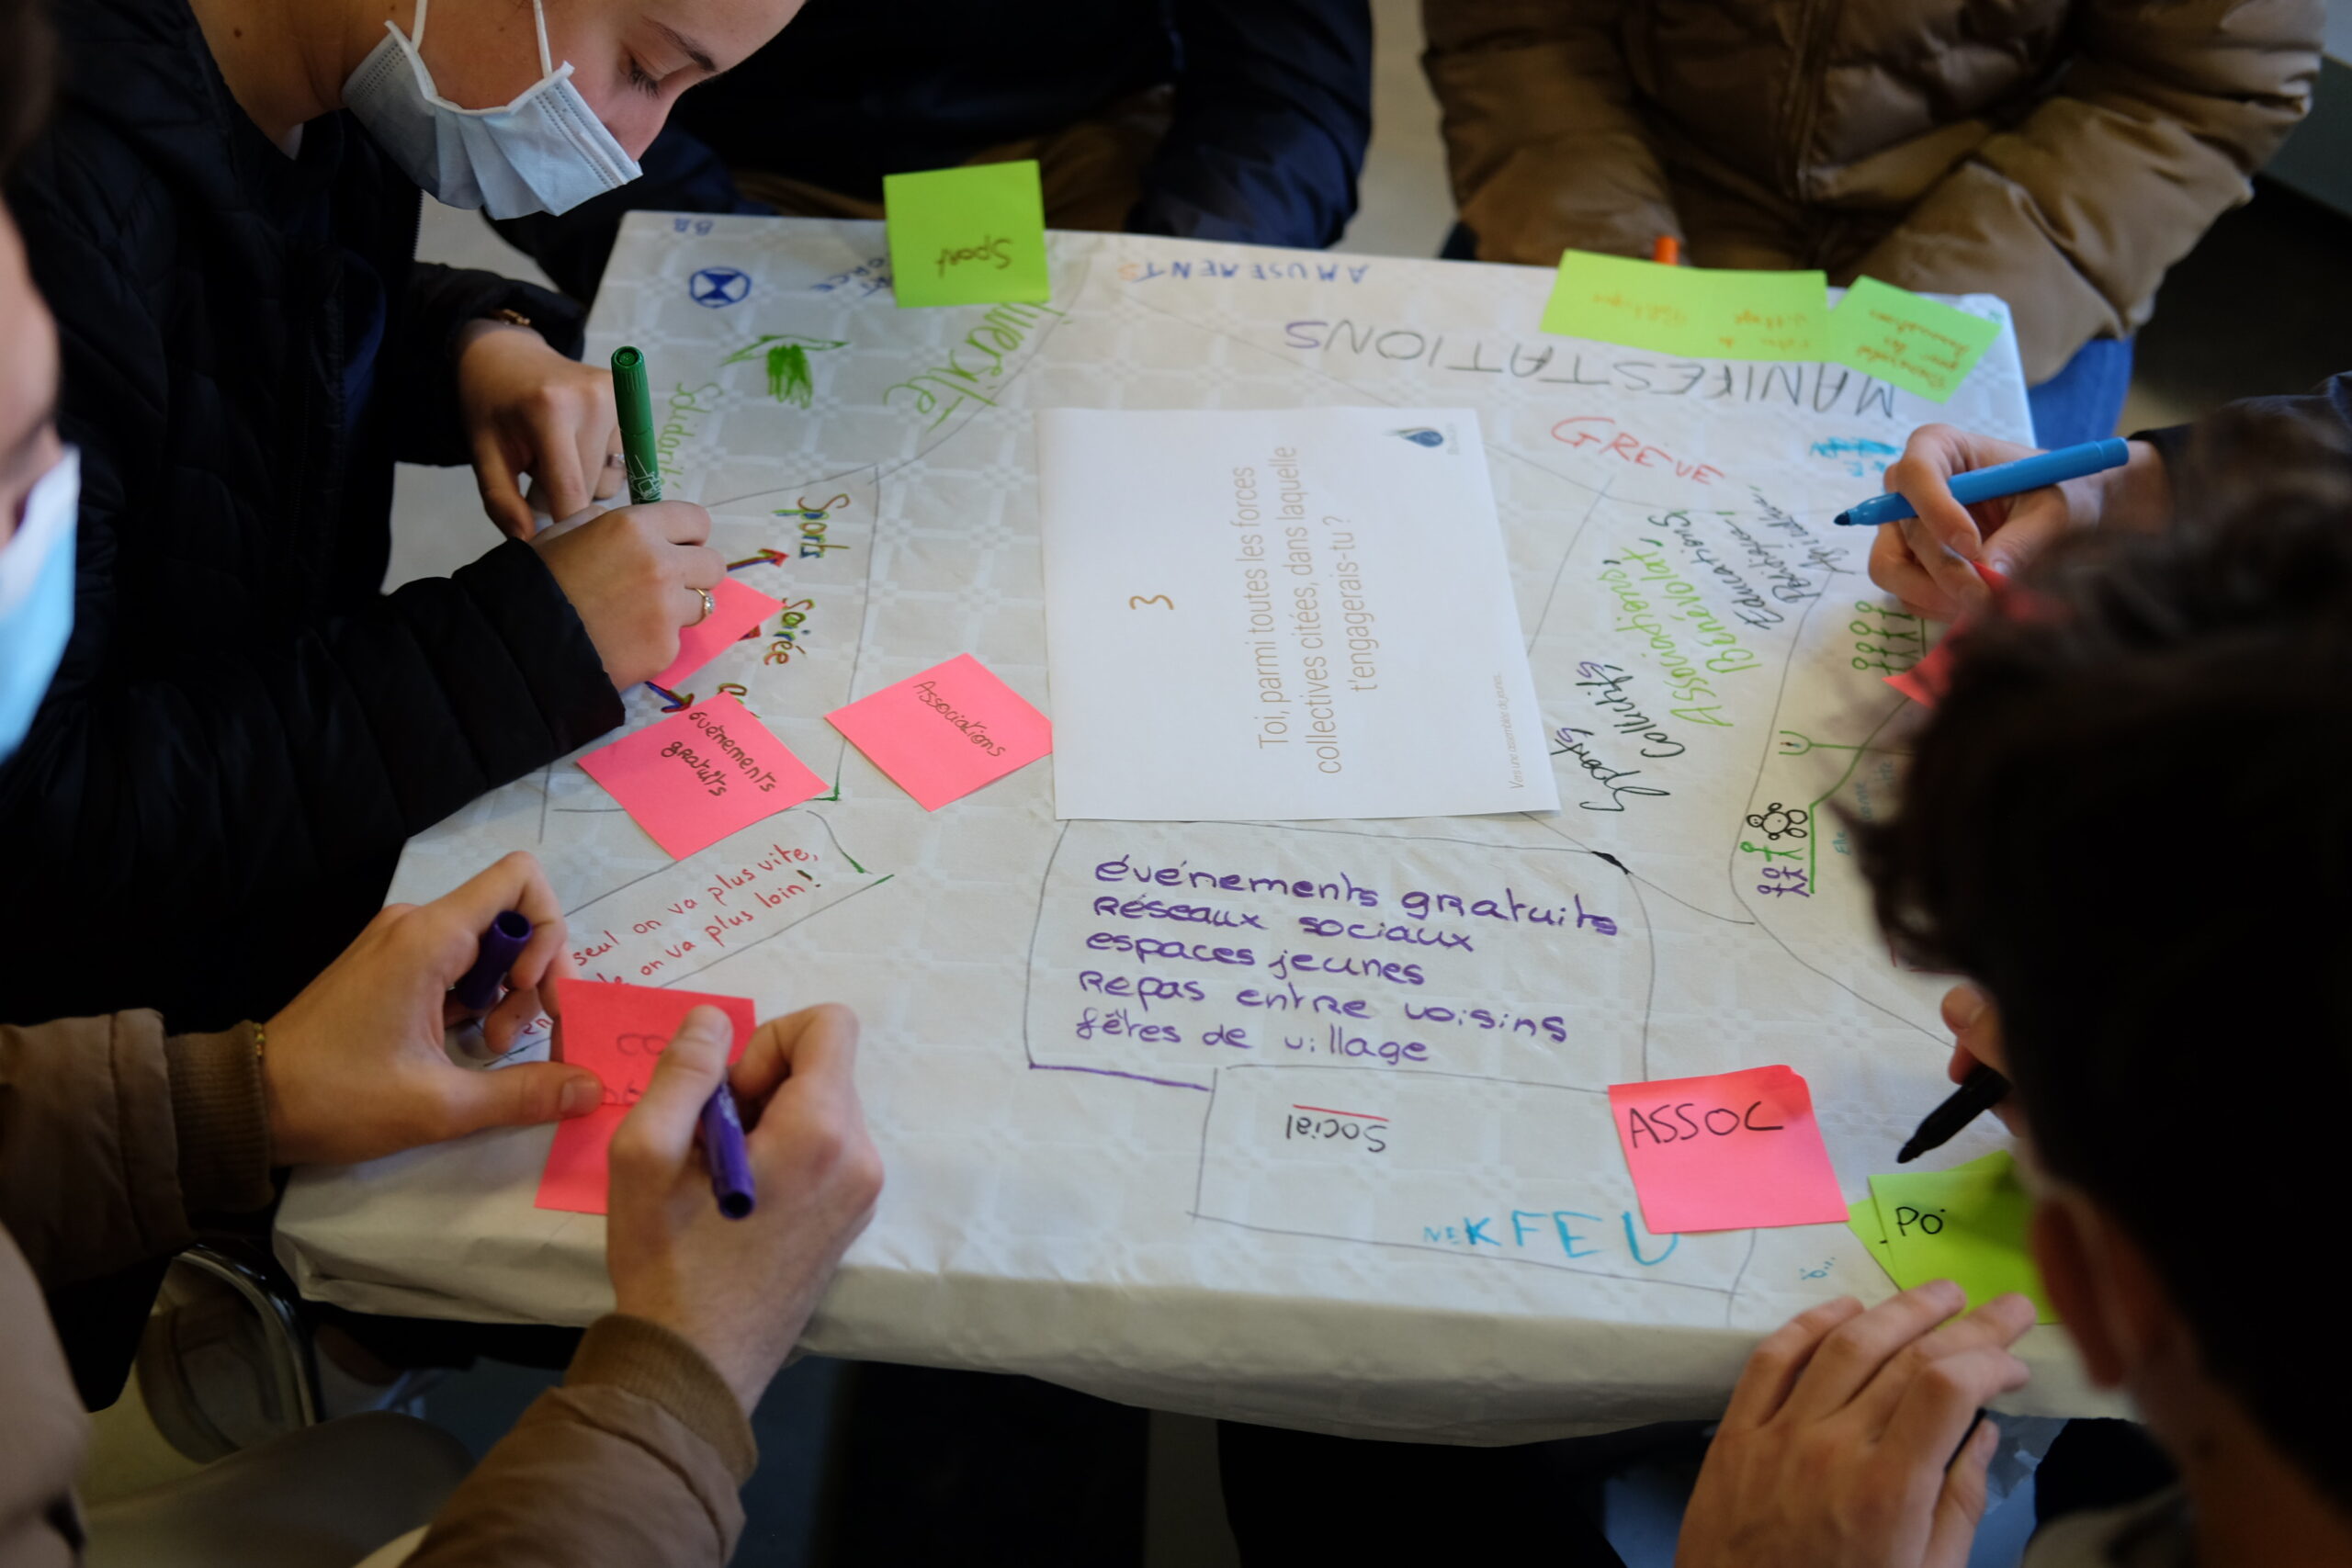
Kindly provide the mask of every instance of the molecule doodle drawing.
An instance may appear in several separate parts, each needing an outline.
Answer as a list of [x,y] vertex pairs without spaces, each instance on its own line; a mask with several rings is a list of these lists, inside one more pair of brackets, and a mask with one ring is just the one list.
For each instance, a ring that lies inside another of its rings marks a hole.
[[1768,841],[1776,842],[1784,838],[1803,840],[1809,836],[1810,813],[1804,808],[1787,807],[1777,801],[1769,805],[1763,812],[1747,815],[1747,825],[1764,833]]

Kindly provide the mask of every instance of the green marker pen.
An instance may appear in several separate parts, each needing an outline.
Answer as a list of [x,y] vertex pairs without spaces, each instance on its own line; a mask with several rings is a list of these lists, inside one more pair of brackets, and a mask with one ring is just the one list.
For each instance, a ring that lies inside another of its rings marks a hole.
[[611,362],[617,415],[621,430],[630,502],[636,505],[662,501],[662,491],[644,357],[638,348],[625,345],[614,352]]

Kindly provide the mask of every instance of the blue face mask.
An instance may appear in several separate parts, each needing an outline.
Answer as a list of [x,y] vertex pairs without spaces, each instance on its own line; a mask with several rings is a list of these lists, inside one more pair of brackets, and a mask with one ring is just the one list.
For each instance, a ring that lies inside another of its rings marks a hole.
[[74,620],[76,524],[79,498],[79,452],[68,446],[59,463],[37,482],[28,497],[22,525],[0,550],[0,760],[5,760],[21,744],[64,652]]
[[513,219],[538,212],[560,213],[639,177],[640,169],[596,117],[572,81],[571,62],[556,67],[549,55],[542,0],[534,0],[542,78],[505,107],[469,110],[439,95],[421,53],[429,0],[418,0],[413,40],[387,21],[387,35],[345,85],[345,104],[380,146],[425,193],[452,207],[484,209],[494,219]]

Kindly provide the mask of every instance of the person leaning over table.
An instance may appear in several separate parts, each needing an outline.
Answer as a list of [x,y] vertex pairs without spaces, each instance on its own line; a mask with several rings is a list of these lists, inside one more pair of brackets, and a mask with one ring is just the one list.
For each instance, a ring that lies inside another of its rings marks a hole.
[[[289,1163],[357,1161],[486,1128],[583,1114],[603,1100],[594,1074],[549,1062],[474,1072],[453,1065],[442,1046],[450,985],[472,965],[479,934],[499,910],[521,909],[536,927],[483,1032],[502,1051],[542,1008],[560,1017],[566,935],[560,906],[534,859],[514,853],[434,904],[384,908],[351,946],[266,1024],[175,1033],[150,1010],[0,1030],[0,1568],[76,1561],[85,1535],[72,1492],[87,1441],[79,1399],[40,1292],[168,1256],[189,1244],[199,1215],[265,1209],[275,1198],[271,1169]],[[715,1008],[691,1011],[612,1144],[607,1257],[617,1308],[587,1329],[563,1386],[542,1396],[441,1509],[414,1563],[718,1564],[730,1554],[743,1520],[737,1493],[755,1458],[747,1417],[803,1326],[841,1255],[870,1217],[882,1178],[854,1087],[856,1021],[845,1009],[820,1006],[763,1025],[731,1069],[728,1020]],[[12,222],[0,209],[0,760],[17,747],[72,625],[76,458],[55,427],[57,342]],[[744,1100],[762,1204],[748,1221],[722,1220],[693,1144],[701,1107],[722,1080]],[[28,0],[0,0],[0,168],[38,109],[47,43]],[[147,954],[118,944],[115,954],[131,987]],[[250,1458],[287,1457],[311,1435],[299,1432]]]
[[624,215],[639,209],[879,220],[884,175],[968,164],[1037,159],[1047,226],[1313,249],[1337,242],[1353,213],[1371,122],[1372,20],[1367,0],[1030,0],[984,6],[945,0],[812,0],[792,26],[723,79],[690,96],[645,157],[647,178],[566,214],[533,216],[497,226],[578,299],[593,299]]
[[1726,268],[1822,268],[1838,286],[1864,274],[1912,290],[1998,294],[2011,308],[2040,442],[2054,447],[2112,435],[2131,376],[2131,336],[2149,317],[2159,281],[2222,212],[2247,199],[2251,176],[2306,111],[2319,62],[2321,0],[1423,0],[1429,77],[1440,100],[1454,193],[1478,259],[1553,266],[1565,247],[1647,258],[1658,235],[1678,237],[1690,265]]
[[[2309,1207],[2268,1194],[2324,1193],[2341,1185],[2335,1145],[2279,1113],[2280,1101],[2327,1108],[2352,1097],[2352,1026],[2341,980],[2352,927],[2352,473],[2340,424],[2238,407],[2205,424],[2179,457],[2177,526],[2066,538],[2028,574],[2018,595],[1960,632],[1948,687],[1924,722],[1894,818],[1851,825],[1882,926],[1910,960],[1969,976],[1978,990],[1950,1065],[1956,1079],[1982,1060],[2014,1081],[1999,1112],[2016,1129],[2033,1203],[2030,1247],[2091,1382],[2124,1392],[2180,1470],[2181,1485],[2127,1507],[2045,1525],[2025,1552],[2026,1568],[2256,1568],[2352,1563],[2352,1447],[2342,1431],[2352,1364],[2333,1350],[2341,1315],[2331,1291],[2265,1288],[2228,1260],[2295,1257],[2309,1239]],[[1680,1528],[1678,1568],[1952,1568],[1968,1561],[1993,1435],[1978,1408],[2027,1376],[2007,1348],[2034,1318],[2023,1298],[2005,1295],[1959,1318],[1960,1291],[1938,1281],[1865,1311],[1850,1298],[1812,1309],[1764,1340],[1741,1375]],[[2182,811],[2228,828],[2228,845],[2182,874]],[[2236,1043],[2258,1044],[2258,1068],[2233,1070]]]
[[[153,1005],[178,1028],[215,1029],[280,1007],[368,921],[405,839],[481,795],[568,753],[621,721],[620,692],[659,672],[725,570],[702,509],[684,502],[626,508],[537,544],[520,476],[560,515],[616,483],[609,372],[577,363],[581,313],[549,290],[413,261],[422,186],[449,203],[513,211],[571,204],[626,179],[682,90],[743,59],[791,17],[796,0],[74,0],[52,7],[63,51],[56,114],[9,180],[6,195],[62,333],[60,424],[83,462],[74,635],[42,710],[0,783],[0,1020],[17,1021]],[[455,573],[382,592],[395,458],[473,466],[489,513],[514,537]]]

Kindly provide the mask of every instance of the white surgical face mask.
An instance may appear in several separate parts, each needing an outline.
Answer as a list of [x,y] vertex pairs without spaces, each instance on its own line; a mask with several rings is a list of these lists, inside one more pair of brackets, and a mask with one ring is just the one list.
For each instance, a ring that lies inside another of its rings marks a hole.
[[79,498],[79,452],[69,446],[59,462],[34,485],[28,498],[22,525],[0,550],[0,760],[5,760],[21,744],[64,652],[74,620],[76,524]]
[[429,0],[418,0],[413,40],[388,21],[387,37],[366,59],[345,87],[345,103],[381,147],[428,194],[454,208],[484,208],[493,219],[512,219],[541,211],[560,213],[638,178],[641,171],[599,120],[571,81],[572,64],[551,64],[542,0],[534,0],[542,79],[503,108],[465,109],[439,95],[421,54]]

